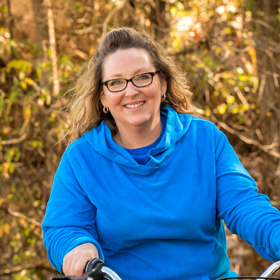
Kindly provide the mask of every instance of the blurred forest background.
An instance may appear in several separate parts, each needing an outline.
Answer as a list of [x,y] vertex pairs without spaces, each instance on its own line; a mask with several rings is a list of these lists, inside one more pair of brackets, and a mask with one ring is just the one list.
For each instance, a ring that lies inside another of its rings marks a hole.
[[[63,109],[71,96],[67,91],[73,88],[82,64],[93,54],[103,32],[113,27],[128,26],[147,31],[165,48],[167,53],[183,68],[193,94],[193,100],[203,117],[213,121],[226,134],[242,162],[257,182],[260,191],[268,195],[274,207],[280,208],[280,64],[280,0],[111,0],[0,0],[0,241],[0,280],[48,279],[57,274],[47,260],[40,225],[43,218],[51,187],[54,174],[67,143],[66,134],[69,127],[68,113]],[[228,232],[228,247],[232,267],[241,275],[259,275],[270,263],[262,258],[247,244]]]

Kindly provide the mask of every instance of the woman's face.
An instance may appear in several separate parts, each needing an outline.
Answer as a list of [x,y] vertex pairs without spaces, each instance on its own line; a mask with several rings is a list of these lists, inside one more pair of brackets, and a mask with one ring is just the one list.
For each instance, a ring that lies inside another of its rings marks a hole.
[[[166,91],[166,81],[161,81],[158,74],[153,77],[153,83],[147,86],[139,88],[133,85],[132,82],[128,82],[126,89],[118,92],[110,92],[104,84],[103,91],[101,94],[101,101],[103,106],[109,109],[115,120],[119,134],[123,131],[129,131],[128,129],[138,127],[152,129],[160,122],[160,105],[162,97]],[[144,73],[157,71],[151,62],[151,58],[146,50],[138,48],[129,48],[131,49],[119,50],[114,53],[107,56],[103,65],[103,81],[122,78],[130,79],[136,75]]]

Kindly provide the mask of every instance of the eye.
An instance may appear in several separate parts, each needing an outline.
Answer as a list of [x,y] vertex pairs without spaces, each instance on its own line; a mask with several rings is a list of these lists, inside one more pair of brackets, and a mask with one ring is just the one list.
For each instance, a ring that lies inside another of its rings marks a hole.
[[139,74],[141,75],[137,76],[137,80],[149,80],[151,76],[150,74]]
[[117,86],[122,85],[126,82],[125,81],[124,79],[115,79],[110,81],[109,80],[108,85],[112,87],[113,86]]

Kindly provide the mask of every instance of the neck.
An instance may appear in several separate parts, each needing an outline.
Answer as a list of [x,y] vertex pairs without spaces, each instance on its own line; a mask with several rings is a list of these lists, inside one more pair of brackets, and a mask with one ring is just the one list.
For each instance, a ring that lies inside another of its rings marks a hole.
[[140,127],[135,127],[132,129],[127,130],[121,129],[123,130],[118,130],[117,134],[113,137],[116,142],[117,143],[121,146],[128,149],[135,149],[147,146],[153,143],[157,140],[161,133],[162,129],[162,124],[160,120],[157,125],[155,127],[148,129],[144,129]]

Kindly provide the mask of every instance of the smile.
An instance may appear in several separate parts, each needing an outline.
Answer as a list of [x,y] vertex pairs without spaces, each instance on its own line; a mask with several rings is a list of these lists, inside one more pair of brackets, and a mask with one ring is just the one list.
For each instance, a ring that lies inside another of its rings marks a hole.
[[126,108],[135,108],[140,106],[144,104],[144,102],[140,102],[138,103],[129,105],[125,105]]

